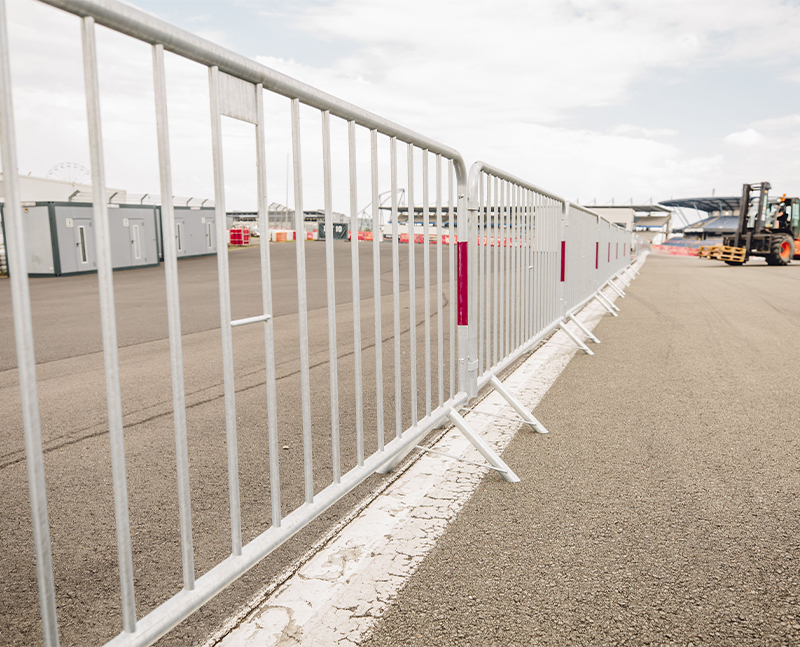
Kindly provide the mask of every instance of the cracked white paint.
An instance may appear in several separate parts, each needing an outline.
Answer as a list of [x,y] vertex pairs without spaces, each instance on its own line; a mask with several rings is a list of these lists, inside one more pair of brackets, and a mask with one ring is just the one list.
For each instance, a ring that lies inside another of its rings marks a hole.
[[[413,573],[486,474],[488,469],[426,453],[390,487],[366,508],[330,542],[253,610],[224,636],[211,639],[205,647],[245,647],[354,646],[359,644],[405,582]],[[575,353],[575,347],[563,331],[559,331],[503,382],[526,407],[533,410]],[[518,421],[496,418],[488,413],[513,418],[516,414],[500,395],[494,392],[483,400],[466,418],[470,424],[498,454],[502,452],[520,426]],[[475,461],[484,461],[473,446],[454,428],[435,445],[435,449]],[[584,325],[591,331],[606,311],[593,301],[581,314]],[[514,470],[514,456],[507,456],[507,461]],[[523,426],[522,433],[534,433]],[[550,432],[560,433],[556,426]]]

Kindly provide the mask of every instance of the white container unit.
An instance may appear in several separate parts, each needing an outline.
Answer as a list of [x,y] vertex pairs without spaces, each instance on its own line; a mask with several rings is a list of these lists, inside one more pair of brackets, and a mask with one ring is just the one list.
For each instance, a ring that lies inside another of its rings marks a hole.
[[[212,255],[217,253],[217,240],[214,208],[183,207],[174,206],[175,224],[176,248],[178,258]],[[161,244],[163,231],[161,207],[158,211],[159,223],[159,257],[163,260],[163,248]]]
[[[97,268],[95,245],[95,232],[94,211],[91,204],[62,202],[23,203],[27,263],[29,276],[56,276],[95,272]],[[152,206],[110,204],[108,208],[109,229],[112,257],[112,265],[115,270],[158,265],[159,261],[156,209]],[[14,254],[15,250],[9,249],[8,254]]]

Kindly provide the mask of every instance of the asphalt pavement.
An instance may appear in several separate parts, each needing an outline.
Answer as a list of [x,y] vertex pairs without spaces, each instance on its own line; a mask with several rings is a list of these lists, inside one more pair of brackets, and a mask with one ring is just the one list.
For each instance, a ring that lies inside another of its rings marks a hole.
[[[96,274],[30,280],[45,468],[61,645],[101,645],[122,631],[104,374]],[[175,449],[164,274],[163,266],[113,273],[114,280],[137,616],[141,617],[182,588]],[[216,256],[180,260],[179,270],[195,570],[197,577],[227,557],[231,549]],[[27,646],[42,643],[13,330],[9,280],[0,280],[0,410],[3,414],[0,455],[0,645]],[[233,329],[242,525],[245,543],[271,526],[263,327],[258,325]],[[271,244],[282,506],[284,516],[304,503],[295,244]],[[391,244],[381,244],[382,334],[384,382],[376,384],[372,244],[359,246],[361,297],[363,408],[366,456],[375,451],[377,416],[383,416],[389,440],[395,434]],[[198,644],[263,585],[293,562],[385,477],[375,475],[159,642],[159,646]],[[328,322],[324,243],[306,243],[306,251],[315,492],[332,482]],[[350,246],[346,241],[335,241],[335,257],[342,473],[356,465],[354,385],[355,374]],[[258,247],[230,251],[232,318],[263,314]],[[400,250],[403,425],[410,426],[408,244]],[[416,254],[418,396],[424,416],[423,260],[420,245]],[[383,389],[385,407],[378,412],[375,388]],[[445,285],[443,318],[449,322],[448,284]],[[449,395],[449,373],[444,369],[445,397]],[[434,394],[439,390],[433,358]],[[434,349],[437,320],[432,317]]]
[[364,647],[437,646],[481,647],[611,645],[800,645],[800,346],[800,263],[772,268],[755,259],[742,268],[699,259],[651,256],[620,304],[621,317],[604,319],[593,331],[602,341],[594,357],[577,354],[534,412],[552,433],[546,436],[519,432],[502,456],[522,481],[511,485],[490,473],[374,629]]

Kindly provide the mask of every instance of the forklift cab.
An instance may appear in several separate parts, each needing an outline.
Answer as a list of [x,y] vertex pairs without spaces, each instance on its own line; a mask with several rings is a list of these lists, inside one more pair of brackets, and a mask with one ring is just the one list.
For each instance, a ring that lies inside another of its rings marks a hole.
[[785,196],[770,201],[767,210],[765,227],[776,231],[781,230],[791,234],[794,239],[800,238],[800,198],[789,198]]

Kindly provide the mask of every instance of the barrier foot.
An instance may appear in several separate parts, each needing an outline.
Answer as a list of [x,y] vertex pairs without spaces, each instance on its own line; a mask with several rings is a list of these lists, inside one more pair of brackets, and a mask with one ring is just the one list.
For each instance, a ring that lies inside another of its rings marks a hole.
[[413,448],[425,453],[429,453],[448,458],[480,467],[485,467],[500,472],[501,474],[506,472],[507,470],[468,459],[444,452],[443,452],[419,445],[418,445]]
[[619,271],[614,277],[625,285],[625,287],[629,287],[631,286],[631,282],[627,280],[627,279],[624,275],[624,271]]
[[581,350],[586,354],[590,355],[594,355],[593,351],[586,346],[583,342],[570,331],[563,321],[560,321],[559,324],[560,328],[568,335],[579,348]]
[[520,482],[519,478],[511,469],[486,443],[470,426],[458,412],[453,409],[447,415],[450,420],[454,425],[473,445],[486,460],[493,467],[500,473],[503,479],[509,482]]
[[617,312],[621,311],[619,307],[614,303],[601,291],[599,291],[598,294],[602,300],[608,304],[611,308]]
[[545,434],[549,433],[547,429],[523,406],[515,396],[508,391],[500,380],[493,374],[490,378],[489,383],[508,403],[518,414],[523,422],[531,426],[536,433]]
[[414,448],[415,446],[411,445],[401,452],[391,460],[385,463],[375,471],[375,473],[384,475],[392,472],[396,468],[399,463],[403,461]]
[[580,322],[573,314],[569,314],[569,318],[573,321],[584,334],[584,335],[594,343],[599,344],[602,342]]
[[613,289],[620,297],[621,298],[625,298],[625,294],[622,290],[622,289],[615,285],[612,280],[607,281],[607,285]]
[[615,310],[615,306],[610,302],[599,292],[594,296],[600,304],[611,314],[616,317],[619,316]]

